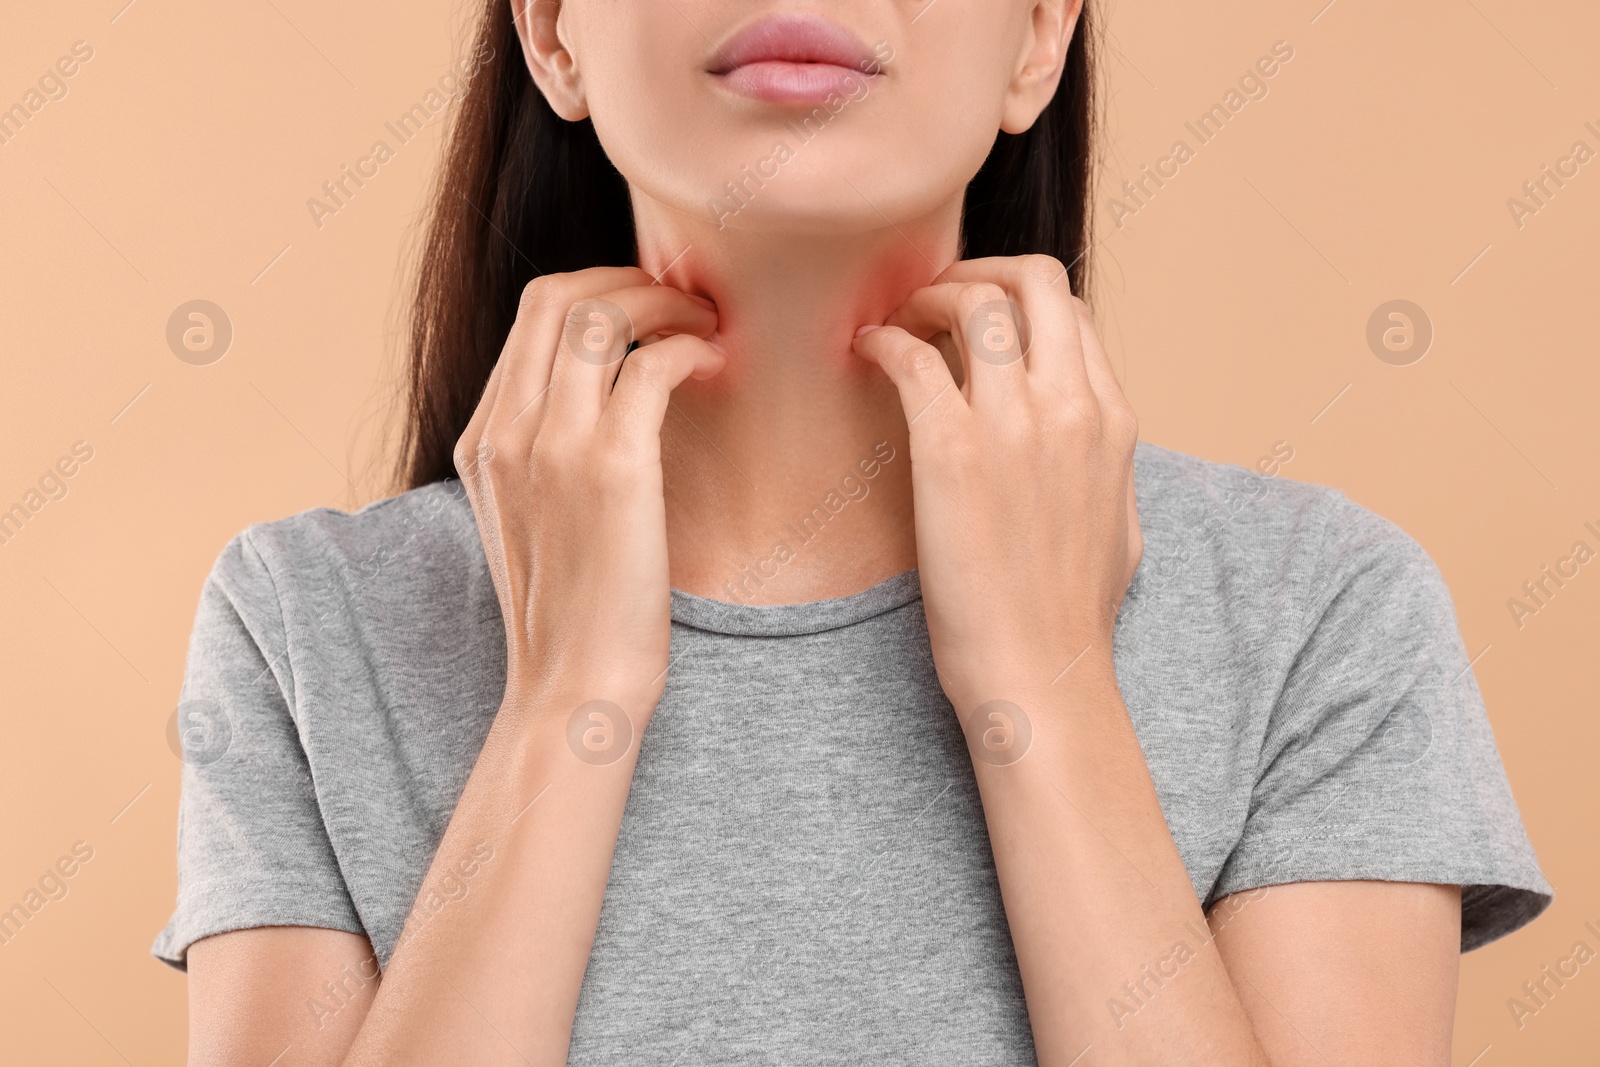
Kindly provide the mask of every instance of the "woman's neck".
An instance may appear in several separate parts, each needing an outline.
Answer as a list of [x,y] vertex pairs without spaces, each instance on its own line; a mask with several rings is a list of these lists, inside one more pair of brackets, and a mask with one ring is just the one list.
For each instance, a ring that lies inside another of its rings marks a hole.
[[916,565],[906,424],[898,396],[886,377],[850,350],[855,331],[863,323],[882,323],[914,289],[927,285],[958,256],[960,203],[953,203],[920,220],[842,236],[756,234],[687,217],[636,193],[634,200],[640,265],[665,284],[713,299],[719,311],[718,343],[728,351],[728,365],[714,380],[685,382],[674,394],[662,435],[672,585],[695,595],[742,603],[794,603],[849,595]]

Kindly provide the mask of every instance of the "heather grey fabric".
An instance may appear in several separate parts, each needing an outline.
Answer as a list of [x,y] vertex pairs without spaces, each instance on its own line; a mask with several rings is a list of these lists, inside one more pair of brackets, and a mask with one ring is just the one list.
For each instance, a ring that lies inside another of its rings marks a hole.
[[[646,732],[575,1021],[572,1064],[928,1063],[1013,1064],[1033,1062],[1026,1011],[964,738],[933,672],[915,571],[846,599],[758,608],[673,593],[672,661],[665,694]],[[1140,445],[1135,466],[1146,551],[1117,625],[1114,663],[1172,832],[1201,901],[1281,882],[1335,879],[1417,880],[1464,885],[1462,948],[1477,947],[1533,919],[1551,900],[1508,787],[1443,579],[1414,539],[1337,492]],[[179,968],[192,941],[221,930],[295,923],[367,934],[385,966],[502,695],[505,659],[502,620],[462,485],[450,480],[348,513],[323,508],[245,530],[224,549],[201,594],[182,697],[188,756],[182,777],[178,906],[152,951]],[[481,854],[440,887],[432,906],[470,894]]]

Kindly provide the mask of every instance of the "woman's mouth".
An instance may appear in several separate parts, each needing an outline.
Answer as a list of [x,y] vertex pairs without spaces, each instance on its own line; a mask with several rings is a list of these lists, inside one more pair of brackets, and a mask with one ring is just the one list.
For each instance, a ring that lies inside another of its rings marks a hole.
[[831,95],[852,95],[860,92],[864,83],[880,75],[882,67],[871,50],[849,31],[820,17],[805,15],[778,15],[761,19],[735,34],[719,47],[708,70],[721,84],[741,95],[777,104],[810,106],[821,103]]

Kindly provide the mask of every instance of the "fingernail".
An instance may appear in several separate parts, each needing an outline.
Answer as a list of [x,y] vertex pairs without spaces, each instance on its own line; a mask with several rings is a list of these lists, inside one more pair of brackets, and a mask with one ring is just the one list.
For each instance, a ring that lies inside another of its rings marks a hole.
[[710,299],[698,295],[686,293],[685,295],[691,300],[699,304],[709,310],[715,310],[716,306]]
[[869,324],[858,328],[855,332],[855,337],[860,337],[864,335],[880,328],[880,326],[875,324]]

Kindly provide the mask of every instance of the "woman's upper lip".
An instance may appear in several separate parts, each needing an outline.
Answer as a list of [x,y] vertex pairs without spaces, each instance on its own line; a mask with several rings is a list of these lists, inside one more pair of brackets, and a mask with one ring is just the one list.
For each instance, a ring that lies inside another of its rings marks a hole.
[[814,15],[792,14],[765,17],[742,29],[718,48],[710,69],[712,74],[725,74],[739,67],[762,62],[779,62],[827,64],[864,71],[873,64],[874,54],[853,33],[830,21]]

